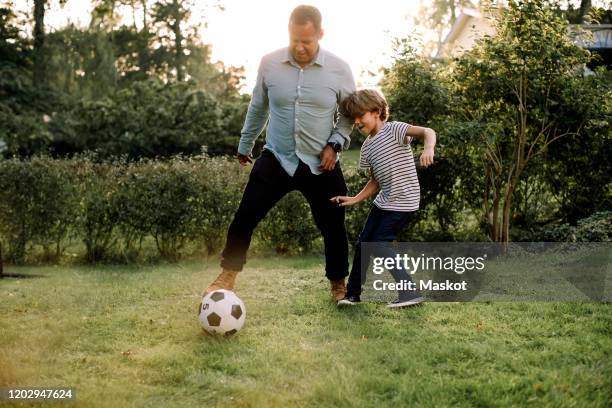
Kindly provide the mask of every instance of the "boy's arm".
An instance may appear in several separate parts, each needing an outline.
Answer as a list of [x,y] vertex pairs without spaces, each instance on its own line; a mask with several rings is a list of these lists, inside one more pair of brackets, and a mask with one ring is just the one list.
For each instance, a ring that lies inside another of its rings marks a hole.
[[413,137],[418,139],[424,142],[424,150],[420,158],[420,162],[423,167],[427,167],[433,163],[434,153],[434,148],[436,144],[436,133],[430,128],[423,127],[417,126],[410,126],[406,132],[406,137]]
[[342,206],[348,206],[353,205],[365,200],[370,197],[374,194],[380,190],[379,183],[378,183],[372,176],[364,187],[357,195],[353,197],[347,196],[337,196],[330,199],[330,201],[334,202]]
[[248,109],[245,121],[241,132],[241,136],[238,148],[238,156],[249,158],[255,143],[255,141],[263,131],[269,116],[269,105],[267,88],[264,82],[263,76],[264,64],[263,58],[260,64],[256,83]]

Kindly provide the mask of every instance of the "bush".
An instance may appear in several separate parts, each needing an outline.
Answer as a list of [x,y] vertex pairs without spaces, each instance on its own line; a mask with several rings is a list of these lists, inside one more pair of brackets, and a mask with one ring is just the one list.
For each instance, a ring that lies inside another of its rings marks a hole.
[[116,244],[117,238],[114,234],[115,228],[119,220],[119,210],[116,204],[117,197],[124,165],[119,162],[94,163],[90,158],[83,157],[77,160],[70,161],[73,165],[77,179],[77,187],[76,191],[78,202],[78,215],[74,223],[77,234],[82,240],[85,245],[86,251],[85,257],[88,262],[97,262],[104,259],[108,254],[111,248]]
[[601,212],[598,212],[586,218],[579,220],[574,232],[577,242],[609,242],[612,238],[612,211],[605,211]]
[[[45,157],[35,157],[28,161],[13,159],[0,161],[0,229],[0,233],[8,244],[8,258],[15,263],[22,263],[25,259],[28,245],[41,245],[47,256],[60,257],[62,250],[62,242],[68,234],[70,225],[75,216],[75,204],[74,181],[70,166],[65,162],[58,162]],[[55,247],[54,253],[50,251],[51,246]]]
[[200,227],[199,237],[209,255],[217,253],[224,243],[226,232],[240,201],[242,193],[248,178],[248,170],[236,164],[235,160],[222,157],[209,158],[201,163],[202,167],[197,175],[202,191],[201,204],[203,213],[203,223]]
[[[117,157],[125,155],[131,159],[162,157],[167,158],[178,154],[197,155],[204,145],[216,146],[220,143],[227,143],[228,136],[234,136],[233,145],[237,143],[237,135],[229,135],[225,133],[224,113],[228,115],[227,108],[213,96],[206,92],[197,88],[194,83],[165,83],[155,80],[134,82],[128,87],[99,100],[81,100],[69,110],[52,115],[49,124],[49,130],[53,136],[53,141],[50,146],[53,154],[59,157],[87,151],[96,151],[99,157]],[[235,109],[239,110],[241,105],[236,103]]]
[[[143,160],[131,163],[123,160],[101,161],[92,156],[64,160],[36,157],[27,161],[16,159],[0,161],[0,235],[7,244],[8,258],[13,262],[25,262],[35,248],[42,248],[48,260],[57,259],[71,240],[79,240],[83,243],[86,262],[95,262],[120,259],[133,260],[141,256],[143,241],[152,242],[161,257],[175,260],[186,254],[187,250],[204,248],[208,254],[217,254],[224,242],[228,226],[239,203],[250,169],[239,166],[231,159],[201,155],[193,158],[175,157],[168,160]],[[259,226],[255,236],[259,244],[284,254],[299,254],[315,250],[321,243],[320,235],[312,219],[308,204],[298,192],[292,192],[277,204]],[[526,231],[513,230],[523,238],[534,241],[609,241],[612,234],[612,211],[595,213],[572,226],[565,224]],[[446,240],[450,239],[481,240],[485,237],[477,232],[477,220],[473,214],[461,213],[462,221],[450,224],[451,229],[440,229],[438,220],[425,209],[401,235],[400,240]],[[356,241],[372,204],[368,201],[348,209],[346,216],[347,234],[351,245]],[[369,178],[366,173],[351,169],[344,173],[350,195],[356,195],[363,187]],[[423,186],[436,181],[438,176],[431,174],[423,179]],[[434,201],[431,208],[438,209]],[[427,205],[427,193],[423,203]]]
[[517,241],[529,241],[536,242],[540,241],[553,242],[609,242],[612,238],[612,211],[604,211],[595,213],[588,217],[578,221],[576,227],[566,223],[542,226],[526,230],[514,229],[513,239]]
[[[355,244],[363,227],[372,204],[373,197],[370,199],[348,208],[346,212],[346,219],[345,221],[349,243],[351,246]],[[348,170],[344,174],[348,190],[348,195],[353,196],[358,194],[363,188],[369,179],[369,175],[367,172],[358,170]]]
[[312,250],[314,242],[321,236],[317,228],[311,215],[310,208],[307,202],[299,192],[293,191],[281,199],[260,224],[257,229],[257,237],[266,245],[273,248],[278,254],[299,254]]

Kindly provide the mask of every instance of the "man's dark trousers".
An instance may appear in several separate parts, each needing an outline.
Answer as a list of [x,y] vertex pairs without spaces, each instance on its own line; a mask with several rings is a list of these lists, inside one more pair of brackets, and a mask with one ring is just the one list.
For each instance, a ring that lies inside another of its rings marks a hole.
[[331,280],[342,279],[348,275],[348,245],[345,224],[345,208],[329,201],[332,197],[347,194],[347,187],[338,161],[334,169],[315,176],[306,164],[300,161],[293,178],[284,170],[272,152],[264,149],[261,156],[255,161],[240,204],[228,231],[226,244],[221,257],[221,267],[228,270],[241,271],[246,261],[246,256],[254,229],[276,203],[289,192],[296,190],[300,191],[309,203],[314,220],[324,239],[326,263],[326,277]]

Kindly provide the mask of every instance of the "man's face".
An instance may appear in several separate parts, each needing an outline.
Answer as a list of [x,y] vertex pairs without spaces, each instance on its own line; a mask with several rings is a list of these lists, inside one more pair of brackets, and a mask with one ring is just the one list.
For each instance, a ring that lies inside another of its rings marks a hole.
[[313,24],[310,21],[305,24],[299,24],[289,23],[289,33],[290,41],[289,48],[292,55],[296,62],[302,66],[304,66],[312,61],[314,58],[318,49],[318,43],[323,35],[323,30],[316,30]]

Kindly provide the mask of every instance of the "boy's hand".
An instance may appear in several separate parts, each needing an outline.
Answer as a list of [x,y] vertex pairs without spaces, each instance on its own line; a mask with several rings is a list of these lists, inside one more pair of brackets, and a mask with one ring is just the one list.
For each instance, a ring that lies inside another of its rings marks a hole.
[[355,197],[345,196],[337,196],[332,198],[329,200],[337,204],[342,207],[344,206],[348,206],[353,205],[358,203],[356,202]]
[[237,154],[237,158],[239,162],[242,166],[246,166],[248,162],[249,163],[252,163],[252,156],[250,155],[243,155],[239,153]]
[[420,157],[420,163],[422,167],[427,167],[433,164],[434,154],[434,149],[432,148],[426,148]]

